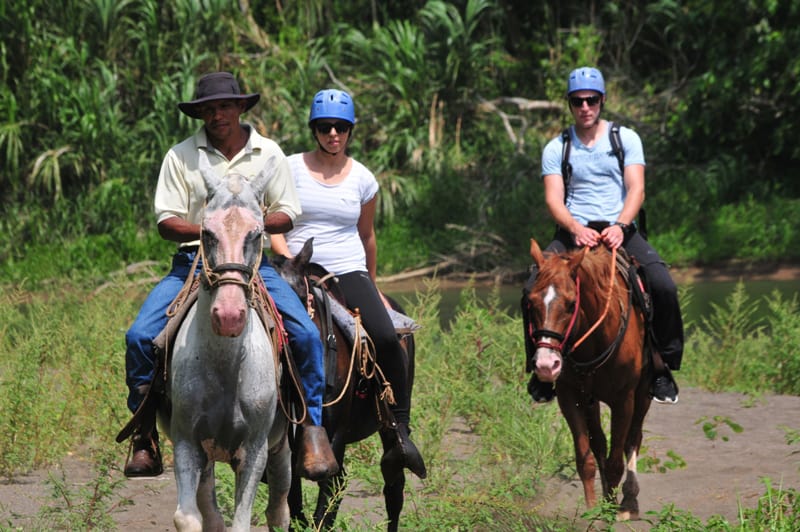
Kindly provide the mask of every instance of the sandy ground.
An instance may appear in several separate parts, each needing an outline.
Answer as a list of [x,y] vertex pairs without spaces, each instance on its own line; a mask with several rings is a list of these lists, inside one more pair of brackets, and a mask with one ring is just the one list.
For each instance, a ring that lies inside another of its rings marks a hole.
[[[653,404],[645,424],[644,455],[658,459],[661,463],[674,462],[670,452],[685,462],[685,466],[663,472],[640,472],[640,501],[642,520],[626,523],[620,530],[649,530],[647,512],[659,512],[664,505],[673,504],[676,508],[688,511],[705,521],[712,515],[721,515],[732,523],[736,522],[739,505],[752,509],[766,490],[761,478],[770,478],[774,487],[800,489],[800,444],[787,444],[786,430],[800,430],[800,396],[766,396],[754,398],[732,393],[714,393],[684,388],[677,406]],[[172,517],[176,503],[176,491],[171,469],[158,478],[126,481],[120,495],[130,498],[133,505],[113,510],[114,520],[120,530],[172,531]],[[34,516],[43,505],[51,504],[46,483],[48,472],[40,471],[0,484],[0,528],[11,526],[33,531]],[[552,481],[541,500],[533,503],[541,514],[576,516],[584,510],[582,489],[578,479]],[[382,498],[357,485],[352,485],[346,496],[341,513],[351,516],[351,523],[362,523],[367,531],[384,518]],[[448,437],[454,460],[471,453],[479,441],[464,424],[451,427]],[[62,469],[70,485],[77,486],[92,479],[94,475],[92,467],[76,458],[67,458],[61,468],[50,472],[60,478]],[[708,438],[702,424],[715,421],[718,433],[715,439]],[[413,480],[406,489],[420,489],[419,481]],[[737,433],[730,429],[729,424],[741,425],[742,431]],[[534,408],[557,408],[553,403]]]
[[[653,405],[645,422],[644,455],[666,463],[675,461],[671,454],[684,462],[686,466],[664,472],[640,472],[640,503],[642,519],[625,524],[620,530],[645,531],[649,529],[647,512],[659,512],[665,504],[688,511],[705,521],[712,515],[721,515],[732,523],[737,521],[739,507],[754,508],[766,490],[762,478],[771,478],[773,487],[800,489],[800,444],[787,444],[786,431],[800,431],[800,397],[772,395],[754,398],[732,393],[712,393],[683,387],[678,405]],[[12,479],[0,479],[0,530],[38,530],[36,515],[42,507],[53,505],[47,480],[49,475],[61,480],[62,474],[70,488],[75,489],[93,480],[96,474],[92,465],[76,457],[67,457],[60,466],[48,471],[39,471]],[[172,518],[177,500],[175,484],[170,468],[160,478],[125,480],[119,495],[133,504],[112,509],[112,513],[119,530],[173,531]],[[766,265],[745,268],[732,264],[715,268],[672,270],[676,281],[706,280],[767,279],[779,280],[796,279],[800,273],[798,265]],[[582,489],[578,478],[567,481],[553,480],[540,500],[531,502],[541,514],[576,516],[584,510]],[[371,530],[385,518],[382,497],[355,483],[349,487],[342,508],[342,515],[350,516],[350,523],[364,523],[364,530]],[[447,434],[452,459],[470,455],[480,442],[466,425],[457,422]],[[702,428],[705,422],[716,423],[718,434],[712,440]],[[412,478],[405,489],[420,489],[420,481]],[[728,423],[742,426],[739,434],[729,428]],[[558,408],[554,403],[533,408]],[[123,479],[117,471],[113,480]]]

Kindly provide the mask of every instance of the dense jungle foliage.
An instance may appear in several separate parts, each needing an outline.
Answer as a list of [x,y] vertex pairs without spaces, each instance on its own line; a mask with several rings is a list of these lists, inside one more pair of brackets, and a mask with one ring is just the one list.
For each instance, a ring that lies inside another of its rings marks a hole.
[[455,258],[468,270],[525,267],[529,237],[548,240],[553,228],[542,201],[539,160],[543,144],[570,121],[563,94],[567,72],[583,64],[603,69],[610,94],[604,117],[632,126],[643,136],[648,162],[648,223],[653,243],[671,263],[701,263],[736,258],[759,261],[800,258],[800,147],[791,137],[800,118],[800,56],[800,4],[786,0],[706,0],[626,2],[487,0],[324,1],[196,0],[64,0],[55,10],[51,1],[1,2],[0,7],[0,233],[0,280],[43,279],[80,271],[108,272],[135,261],[166,258],[171,246],[157,238],[150,203],[163,153],[200,125],[179,112],[175,103],[192,99],[196,79],[209,70],[233,70],[246,91],[262,93],[261,103],[244,117],[290,153],[313,147],[305,122],[311,96],[322,87],[340,87],[355,96],[358,119],[352,153],[375,172],[381,183],[379,232],[382,274]]

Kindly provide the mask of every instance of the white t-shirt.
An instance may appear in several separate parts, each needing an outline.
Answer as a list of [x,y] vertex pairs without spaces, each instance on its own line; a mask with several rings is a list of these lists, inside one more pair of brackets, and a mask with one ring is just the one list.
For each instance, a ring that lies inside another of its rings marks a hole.
[[314,237],[312,261],[318,263],[334,274],[343,274],[355,271],[366,271],[366,255],[357,227],[363,205],[373,199],[379,188],[376,178],[364,165],[354,160],[349,174],[339,183],[331,185],[321,183],[311,176],[303,159],[303,153],[288,156],[289,165],[303,212],[296,219],[292,230],[285,235],[290,252],[296,256],[309,238]]

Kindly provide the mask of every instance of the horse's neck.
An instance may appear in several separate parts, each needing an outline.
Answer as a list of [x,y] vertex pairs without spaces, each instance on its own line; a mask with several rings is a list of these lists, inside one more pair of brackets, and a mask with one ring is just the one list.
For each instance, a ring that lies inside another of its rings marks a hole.
[[[581,314],[578,329],[584,331],[588,330],[601,320],[596,329],[606,336],[615,336],[618,327],[621,313],[625,309],[621,305],[626,286],[626,279],[622,277],[616,269],[613,273],[613,278],[609,278],[609,269],[604,267],[591,272],[585,271],[581,272]],[[609,295],[609,288],[612,281],[614,285]]]

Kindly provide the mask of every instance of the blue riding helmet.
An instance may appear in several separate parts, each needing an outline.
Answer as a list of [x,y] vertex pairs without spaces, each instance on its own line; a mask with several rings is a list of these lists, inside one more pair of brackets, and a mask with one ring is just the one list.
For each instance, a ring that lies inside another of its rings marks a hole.
[[567,96],[579,90],[590,90],[598,92],[603,95],[606,95],[603,75],[598,69],[591,67],[581,67],[572,71],[569,76],[567,86]]
[[313,98],[309,116],[309,123],[319,119],[326,118],[341,119],[355,125],[354,103],[350,95],[346,92],[335,89],[326,89],[318,92]]

